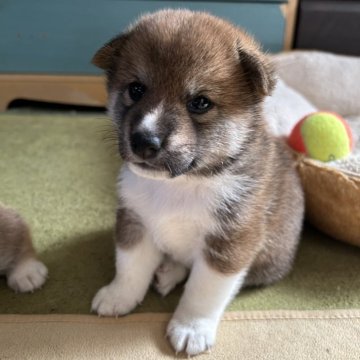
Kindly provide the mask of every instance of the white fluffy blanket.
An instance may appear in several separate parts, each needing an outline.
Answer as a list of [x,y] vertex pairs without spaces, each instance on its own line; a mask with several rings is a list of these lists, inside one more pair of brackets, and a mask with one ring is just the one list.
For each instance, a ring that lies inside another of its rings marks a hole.
[[326,164],[348,171],[360,174],[360,57],[341,56],[328,53],[313,51],[296,51],[274,55],[273,59],[279,75],[279,80],[273,94],[265,100],[264,110],[271,129],[274,134],[281,136],[288,136],[293,127],[301,118],[310,113],[319,110],[336,112],[348,120],[354,136],[355,148],[353,152],[348,158]]

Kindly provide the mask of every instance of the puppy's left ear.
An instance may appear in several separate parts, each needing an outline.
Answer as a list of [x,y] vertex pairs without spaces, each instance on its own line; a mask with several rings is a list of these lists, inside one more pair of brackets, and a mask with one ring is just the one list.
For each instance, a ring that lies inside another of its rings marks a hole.
[[107,43],[97,51],[93,57],[91,62],[96,66],[104,70],[109,70],[112,66],[117,55],[121,54],[121,49],[125,42],[127,38],[126,34],[120,35],[114,38]]
[[250,84],[259,95],[265,96],[270,95],[275,85],[275,81],[274,68],[268,57],[262,52],[256,42],[252,38],[248,37],[245,41],[239,41],[237,48],[239,59],[245,75]]

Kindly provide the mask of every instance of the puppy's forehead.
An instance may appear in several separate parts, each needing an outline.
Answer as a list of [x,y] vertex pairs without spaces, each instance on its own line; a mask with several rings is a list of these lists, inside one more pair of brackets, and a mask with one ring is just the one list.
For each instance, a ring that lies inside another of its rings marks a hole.
[[197,84],[218,79],[227,78],[237,64],[236,51],[237,29],[219,19],[214,18],[204,14],[165,12],[165,14],[146,17],[131,29],[126,54],[129,59],[127,63],[133,63],[139,73],[159,79],[171,78],[173,82],[190,84],[194,88]]

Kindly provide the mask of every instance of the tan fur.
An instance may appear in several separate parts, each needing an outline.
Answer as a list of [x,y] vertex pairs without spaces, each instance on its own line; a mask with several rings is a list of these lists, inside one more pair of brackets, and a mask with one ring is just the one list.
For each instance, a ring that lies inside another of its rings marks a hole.
[[28,227],[24,220],[20,216],[19,214],[12,209],[4,207],[0,205],[0,272],[7,272],[18,263],[36,255],[32,244],[30,232]]
[[[300,183],[296,173],[292,159],[284,144],[274,139],[267,149],[267,155],[264,154],[262,167],[263,181],[252,203],[247,205],[246,216],[240,220],[236,227],[231,227],[229,232],[222,237],[209,236],[207,240],[208,248],[205,253],[208,261],[214,268],[224,273],[235,273],[243,268],[250,267],[249,273],[246,279],[245,286],[254,286],[268,284],[281,279],[290,271],[297,246],[297,237],[294,238],[294,234],[299,234],[301,230],[301,221],[303,214],[304,201]],[[245,204],[238,204],[241,206],[234,206],[233,212]]]
[[122,208],[118,208],[117,213],[115,235],[116,244],[120,247],[125,249],[136,245],[141,240],[144,233],[144,228],[138,216],[132,211],[128,209]]
[[6,275],[8,286],[17,292],[31,292],[43,285],[46,280],[48,271],[44,264],[37,260],[35,251],[33,247],[30,231],[28,226],[19,214],[12,209],[4,207],[0,205],[0,275]]

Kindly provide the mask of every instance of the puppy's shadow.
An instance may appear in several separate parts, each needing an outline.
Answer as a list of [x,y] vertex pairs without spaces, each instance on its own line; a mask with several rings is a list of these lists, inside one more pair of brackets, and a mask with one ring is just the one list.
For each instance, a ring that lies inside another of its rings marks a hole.
[[315,309],[353,307],[358,307],[360,300],[360,294],[358,290],[360,285],[360,279],[358,275],[360,270],[360,249],[342,242],[332,239],[307,224],[304,230],[298,252],[292,270],[289,275],[279,282],[267,287],[249,288],[242,290],[229,307],[233,310],[294,309]]
[[290,275],[283,282],[283,287],[288,293],[292,293],[294,298],[308,307],[308,302],[312,302],[313,306],[321,308],[328,307],[344,306],[345,302],[349,305],[354,301],[354,305],[359,303],[360,299],[360,294],[358,290],[360,285],[360,279],[358,275],[360,270],[360,249],[356,247],[334,239],[324,234],[307,224],[303,232],[303,236],[296,259],[294,263],[294,268]]
[[[0,279],[0,314],[89,314],[92,300],[99,288],[109,283],[115,274],[114,260],[113,228],[107,230],[85,234],[74,238],[61,240],[39,255],[40,259],[45,263],[49,271],[49,277],[43,288],[29,294],[16,294],[6,286],[5,278]],[[164,298],[150,288],[142,304],[134,312],[173,312],[182,290],[179,286],[171,294]]]
[[0,306],[0,313],[31,314],[64,313],[81,313],[88,314],[90,310],[90,302],[97,289],[110,281],[114,272],[112,229],[86,234],[78,237],[61,241],[51,247],[39,255],[40,259],[45,263],[49,271],[49,276],[43,288],[30,294],[16,294],[6,287],[6,283],[3,278],[0,284],[0,296],[2,300]]
[[[82,314],[89,315],[92,298],[99,288],[109,283],[114,275],[114,255],[113,228],[107,230],[85,234],[65,241],[54,246],[43,253],[39,254],[41,259],[49,269],[49,277],[43,288],[30,294],[16,294],[6,286],[5,278],[0,280],[0,314]],[[172,312],[182,291],[180,287],[165,299],[150,289],[143,303],[137,308],[136,312]],[[161,353],[171,356],[173,352],[169,343],[164,338],[166,326],[166,321],[161,326],[161,335],[157,332],[151,332],[147,335]],[[33,354],[42,354],[42,349],[35,346],[32,350]],[[141,337],[131,340],[131,348],[138,341],[143,341]],[[126,347],[127,343],[122,345]]]

